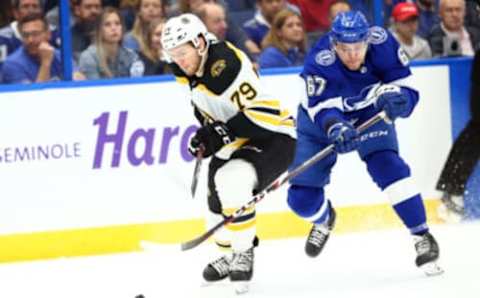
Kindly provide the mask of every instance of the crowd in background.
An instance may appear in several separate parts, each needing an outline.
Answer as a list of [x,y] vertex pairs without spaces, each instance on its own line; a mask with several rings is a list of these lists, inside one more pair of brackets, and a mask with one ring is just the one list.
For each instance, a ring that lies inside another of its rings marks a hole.
[[[75,80],[161,75],[169,72],[168,66],[162,59],[162,50],[160,40],[163,25],[169,17],[188,12],[198,15],[210,31],[220,40],[226,40],[247,53],[258,68],[301,66],[305,55],[319,37],[328,32],[331,21],[338,12],[353,9],[362,10],[372,22],[373,16],[372,2],[368,0],[165,0],[70,0],[73,76]],[[394,0],[384,0],[384,26],[390,30],[411,59],[424,59],[457,56],[473,56],[476,50],[480,49],[480,23],[479,0],[418,0],[414,2],[401,2]],[[58,0],[7,0],[0,3],[0,83],[27,83],[62,80],[63,74],[60,51],[59,16]]]

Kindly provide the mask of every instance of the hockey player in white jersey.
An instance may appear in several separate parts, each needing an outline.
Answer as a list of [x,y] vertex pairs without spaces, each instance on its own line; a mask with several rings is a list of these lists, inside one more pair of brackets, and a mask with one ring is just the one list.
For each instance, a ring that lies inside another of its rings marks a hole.
[[[265,92],[260,83],[259,78],[247,56],[229,43],[218,41],[206,28],[199,18],[192,14],[184,14],[168,20],[162,32],[162,44],[166,55],[177,81],[187,92],[193,106],[195,116],[202,125],[190,141],[189,148],[190,153],[195,156],[202,149],[204,158],[212,156],[209,166],[208,181],[209,194],[208,203],[211,214],[207,220],[209,226],[217,223],[250,200],[253,194],[267,186],[286,170],[293,159],[295,144],[295,130],[293,117],[281,107],[280,102]],[[229,277],[238,293],[244,292],[253,273],[254,249],[258,242],[256,235],[256,215],[253,207],[215,234],[215,243],[222,248],[231,248],[233,254],[226,254],[208,264],[204,270],[203,277],[208,281],[217,281]]]
[[354,127],[359,125],[383,109],[391,120],[409,117],[418,102],[419,95],[411,83],[411,74],[408,64],[408,57],[388,31],[380,27],[370,27],[364,15],[359,12],[352,11],[338,14],[332,23],[331,31],[318,41],[307,56],[301,76],[305,79],[307,97],[298,109],[297,124],[298,140],[293,169],[330,144],[335,144],[335,152],[292,180],[288,195],[288,204],[296,214],[312,223],[312,228],[306,243],[306,253],[313,257],[317,256],[323,248],[335,223],[335,211],[330,200],[324,198],[324,186],[329,183],[331,171],[337,160],[337,153],[346,153],[356,151],[365,164],[371,178],[389,199],[394,210],[413,236],[417,253],[416,265],[430,275],[443,272],[436,264],[439,254],[439,248],[426,223],[426,214],[422,198],[411,176],[408,164],[400,157],[395,127],[382,122],[375,125],[360,135]]

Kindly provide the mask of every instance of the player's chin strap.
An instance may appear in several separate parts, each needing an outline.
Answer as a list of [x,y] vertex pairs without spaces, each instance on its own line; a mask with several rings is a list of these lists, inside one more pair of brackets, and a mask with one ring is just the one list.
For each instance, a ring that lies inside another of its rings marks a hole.
[[[334,144],[331,144],[310,158],[294,169],[286,173],[277,179],[264,189],[258,193],[244,205],[232,214],[223,218],[225,219],[201,235],[196,238],[181,244],[181,250],[185,251],[193,248],[204,242],[206,240],[218,230],[231,222],[236,218],[241,215],[247,210],[259,202],[269,193],[279,188],[292,179],[305,171],[318,162],[323,159],[334,151]],[[377,114],[360,125],[357,130],[360,134],[375,124],[383,120],[383,121],[390,122],[385,111],[382,111]]]
[[198,78],[199,77],[203,76],[204,71],[204,67],[208,57],[208,50],[211,43],[217,40],[215,36],[211,33],[207,33],[207,34],[203,36],[205,42],[205,46],[203,50],[199,49],[197,45],[194,46],[196,46],[198,50],[198,54],[200,55],[201,59],[198,70],[195,74]]

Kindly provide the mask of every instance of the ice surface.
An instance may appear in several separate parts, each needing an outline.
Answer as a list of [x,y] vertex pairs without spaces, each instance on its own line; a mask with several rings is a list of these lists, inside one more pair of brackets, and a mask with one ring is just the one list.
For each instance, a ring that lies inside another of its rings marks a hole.
[[202,285],[201,272],[211,256],[212,245],[208,243],[187,252],[181,252],[179,246],[145,245],[145,251],[137,253],[90,257],[85,257],[7,264],[0,265],[0,298],[78,298],[133,298],[141,293],[147,298],[183,298],[206,297],[210,298],[245,297],[340,298],[344,297],[393,298],[419,297],[424,298],[459,298],[480,297],[480,256],[480,222],[454,225],[434,225],[431,230],[440,244],[441,254],[440,263],[446,272],[442,276],[426,277],[414,264],[415,253],[412,239],[405,230],[401,229],[338,235],[334,233],[322,254],[316,259],[308,258],[303,252],[304,239],[297,238],[288,240],[264,241],[256,251],[255,275],[249,293],[239,296],[235,294],[229,282],[206,286]]

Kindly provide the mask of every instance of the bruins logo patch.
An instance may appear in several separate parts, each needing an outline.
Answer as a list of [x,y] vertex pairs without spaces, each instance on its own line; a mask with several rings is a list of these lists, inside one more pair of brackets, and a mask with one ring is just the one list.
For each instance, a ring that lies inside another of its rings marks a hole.
[[220,76],[220,75],[226,67],[226,61],[222,59],[220,60],[218,60],[215,62],[213,64],[210,71],[212,77],[216,77]]

